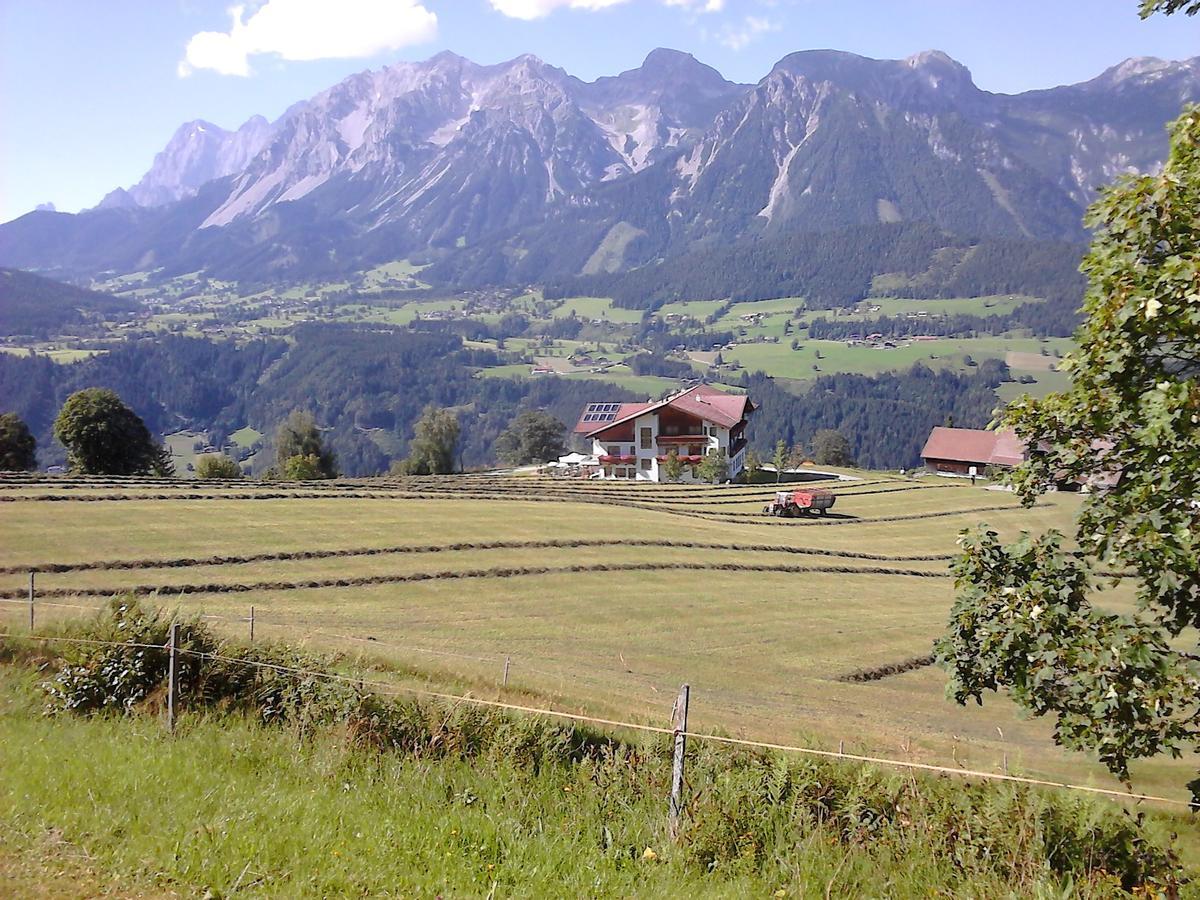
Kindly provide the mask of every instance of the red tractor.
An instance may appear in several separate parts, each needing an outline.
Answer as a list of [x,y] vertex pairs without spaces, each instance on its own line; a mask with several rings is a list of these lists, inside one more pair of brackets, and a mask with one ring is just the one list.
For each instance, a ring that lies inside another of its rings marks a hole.
[[777,492],[773,501],[763,507],[763,513],[771,516],[793,518],[815,513],[823,516],[835,504],[836,496],[832,492],[824,490],[797,490]]

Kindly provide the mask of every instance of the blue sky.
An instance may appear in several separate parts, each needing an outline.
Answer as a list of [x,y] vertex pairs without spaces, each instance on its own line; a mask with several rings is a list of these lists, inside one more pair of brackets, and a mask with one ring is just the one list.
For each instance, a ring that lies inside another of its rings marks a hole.
[[969,67],[982,89],[1011,92],[1085,80],[1128,56],[1200,57],[1200,20],[1178,16],[1141,22],[1136,14],[1137,0],[347,0],[243,0],[235,22],[229,0],[0,0],[0,221],[6,221],[48,200],[67,212],[94,205],[109,189],[137,182],[177,126],[198,117],[232,128],[257,112],[273,119],[294,102],[309,97],[351,73],[449,49],[485,64],[530,52],[586,80],[634,67],[656,46],[690,51],[734,81],[756,82],[788,51],[831,47],[877,57],[903,57],[924,49],[942,49]]

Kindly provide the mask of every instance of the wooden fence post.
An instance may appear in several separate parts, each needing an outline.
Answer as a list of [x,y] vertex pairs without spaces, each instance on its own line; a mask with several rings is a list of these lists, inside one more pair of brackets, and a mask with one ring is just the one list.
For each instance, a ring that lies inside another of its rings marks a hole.
[[503,676],[503,686],[506,688],[509,680],[510,657],[506,656],[504,665]]
[[178,623],[172,622],[170,630],[169,651],[168,688],[167,706],[168,728],[169,732],[173,733],[175,729],[177,694],[177,659],[178,637]]
[[251,605],[249,615],[249,641],[252,645],[254,641],[255,635],[255,609],[253,605]]
[[29,629],[32,634],[35,628],[35,572],[31,571],[29,574],[29,584],[28,595]]
[[674,753],[669,810],[669,830],[671,841],[677,840],[680,832],[680,821],[683,803],[682,799],[686,745],[686,737],[690,689],[688,684],[683,684],[674,706],[672,716],[672,727],[674,734]]

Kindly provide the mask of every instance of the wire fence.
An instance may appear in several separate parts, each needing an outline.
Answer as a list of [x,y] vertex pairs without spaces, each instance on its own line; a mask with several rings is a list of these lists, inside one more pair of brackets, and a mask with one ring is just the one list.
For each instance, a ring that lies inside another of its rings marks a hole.
[[[281,674],[317,678],[369,690],[380,695],[421,697],[456,704],[474,705],[525,715],[548,717],[606,728],[624,729],[632,732],[675,737],[678,748],[680,738],[749,749],[807,756],[961,778],[1023,785],[1093,795],[1130,802],[1147,802],[1188,809],[1193,806],[1185,800],[1046,779],[849,752],[826,750],[809,746],[740,738],[706,731],[695,731],[682,727],[669,727],[602,717],[549,708],[415,687],[332,672],[191,650],[177,646],[115,641],[15,632],[0,632],[0,639],[26,639],[43,642],[149,649],[266,670]],[[224,617],[208,617],[230,621],[246,621]]]

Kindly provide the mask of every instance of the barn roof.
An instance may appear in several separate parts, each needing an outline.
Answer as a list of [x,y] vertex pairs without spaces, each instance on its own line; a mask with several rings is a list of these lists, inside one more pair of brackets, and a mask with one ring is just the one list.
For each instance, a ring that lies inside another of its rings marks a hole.
[[1025,460],[1026,444],[1011,430],[990,431],[986,430],[934,427],[921,453],[922,458],[989,465],[1017,466]]

